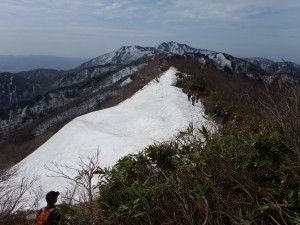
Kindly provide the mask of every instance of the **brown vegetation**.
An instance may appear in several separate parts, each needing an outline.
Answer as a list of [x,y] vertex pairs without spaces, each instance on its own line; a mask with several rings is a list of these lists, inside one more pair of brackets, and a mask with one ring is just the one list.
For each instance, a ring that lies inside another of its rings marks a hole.
[[197,57],[182,57],[178,58],[175,58],[168,61],[166,67],[173,66],[177,68],[180,72],[185,73],[191,76],[192,84],[182,87],[184,92],[187,92],[193,83],[205,83],[205,89],[200,92],[207,113],[212,113],[213,106],[216,104],[225,107],[230,111],[245,114],[255,114],[256,110],[253,104],[256,100],[260,98],[262,91],[263,93],[264,86],[261,81],[252,79],[240,74],[226,73],[218,69],[210,63],[202,64]]

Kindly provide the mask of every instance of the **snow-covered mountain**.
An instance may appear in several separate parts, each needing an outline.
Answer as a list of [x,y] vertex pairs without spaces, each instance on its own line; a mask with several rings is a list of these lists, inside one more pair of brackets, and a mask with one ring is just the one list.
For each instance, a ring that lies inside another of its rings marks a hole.
[[[185,129],[191,123],[196,127],[203,125],[210,129],[210,125],[202,116],[204,113],[204,107],[200,102],[193,106],[181,89],[173,86],[176,72],[178,72],[172,67],[159,78],[154,80],[143,88],[129,99],[114,107],[90,113],[76,118],[65,126],[44,144],[18,164],[22,171],[23,176],[38,179],[32,189],[39,189],[40,196],[43,200],[45,193],[52,189],[63,193],[72,186],[66,180],[56,177],[49,177],[46,175],[55,175],[45,168],[54,166],[53,162],[62,165],[68,165],[75,168],[79,166],[77,163],[80,156],[84,161],[98,150],[100,151],[100,166],[105,167],[111,166],[120,158],[131,153],[136,153],[152,143],[159,141],[168,141],[181,130]],[[28,191],[26,196],[28,197],[28,207],[32,202],[37,196],[30,196],[34,191]],[[73,171],[66,168],[61,168],[64,173],[72,177],[76,176]]]
[[259,66],[263,69],[267,71],[269,70],[269,69],[275,62],[271,60],[265,58],[257,57],[250,57],[248,58],[243,58],[246,60],[254,64]]
[[172,42],[164,42],[155,47],[155,51],[161,53],[171,55],[183,55],[189,53],[199,53],[207,55],[207,54],[214,53],[213,51],[207,50],[197,49],[189,46],[185,44],[182,44],[171,41]]
[[100,65],[115,64],[129,64],[134,61],[139,60],[146,59],[146,60],[150,59],[155,55],[153,49],[153,48],[142,47],[138,46],[124,46],[119,49],[110,53],[105,54],[91,60],[81,65],[82,68],[100,66]]
[[138,62],[150,60],[155,58],[159,58],[167,56],[176,55],[183,55],[189,53],[197,53],[208,54],[214,52],[207,50],[196,49],[189,46],[185,44],[181,44],[174,42],[166,42],[168,43],[163,42],[156,47],[144,47],[133,45],[135,46],[124,46],[115,51],[100,56],[85,63],[81,65],[82,68],[110,64],[129,64],[133,62]]
[[170,56],[192,54],[198,54],[202,56],[204,62],[211,61],[215,66],[221,70],[226,70],[238,74],[246,75],[246,76],[254,78],[263,78],[270,81],[269,76],[275,76],[279,74],[283,75],[290,74],[291,70],[296,75],[300,75],[300,66],[290,62],[274,62],[268,59],[255,57],[249,58],[238,58],[225,53],[212,51],[204,49],[199,49],[191,47],[185,44],[182,44],[171,41],[172,42],[164,42],[155,47],[128,46],[124,46],[117,50],[100,56],[89,61],[81,65],[80,68],[87,68],[110,64],[115,65],[127,65],[131,63],[139,63]]

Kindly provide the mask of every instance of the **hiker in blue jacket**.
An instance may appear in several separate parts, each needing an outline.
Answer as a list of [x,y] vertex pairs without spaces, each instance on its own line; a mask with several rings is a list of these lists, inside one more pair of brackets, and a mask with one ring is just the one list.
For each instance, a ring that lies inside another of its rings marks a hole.
[[[60,221],[61,217],[61,216],[55,204],[57,201],[58,195],[60,194],[59,192],[51,191],[46,194],[46,196],[47,206],[39,210],[36,216],[35,223],[36,225],[40,224],[44,224],[44,220],[46,223],[47,224],[54,225],[58,225]],[[48,217],[47,219],[47,214],[49,214],[49,219]],[[46,222],[44,218],[46,218],[47,221]]]

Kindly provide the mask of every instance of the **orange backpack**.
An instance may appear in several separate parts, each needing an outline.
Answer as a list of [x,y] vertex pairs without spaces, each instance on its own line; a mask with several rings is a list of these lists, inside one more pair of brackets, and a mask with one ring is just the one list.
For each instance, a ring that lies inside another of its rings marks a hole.
[[56,208],[50,208],[47,212],[45,206],[43,209],[42,207],[42,212],[40,214],[36,219],[36,225],[50,225],[50,216],[52,212],[56,210]]

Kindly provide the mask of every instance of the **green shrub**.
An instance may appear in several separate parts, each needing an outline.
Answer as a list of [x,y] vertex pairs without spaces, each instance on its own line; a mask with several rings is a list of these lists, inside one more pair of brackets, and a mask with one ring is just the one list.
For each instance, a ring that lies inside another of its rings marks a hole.
[[148,147],[138,154],[127,156],[119,160],[117,164],[103,176],[103,181],[99,183],[100,196],[98,200],[98,204],[103,213],[108,217],[115,218],[117,224],[197,224],[201,223],[214,224],[232,224],[236,223],[261,224],[298,224],[300,205],[299,201],[300,187],[299,166],[293,153],[286,146],[284,135],[278,130],[263,125],[256,127],[246,126],[238,130],[233,129],[229,127],[221,128],[219,134],[206,134],[206,144],[194,137],[189,139],[194,141],[184,145],[182,140],[193,135],[191,131],[181,133],[178,139],[169,143],[155,144]]

